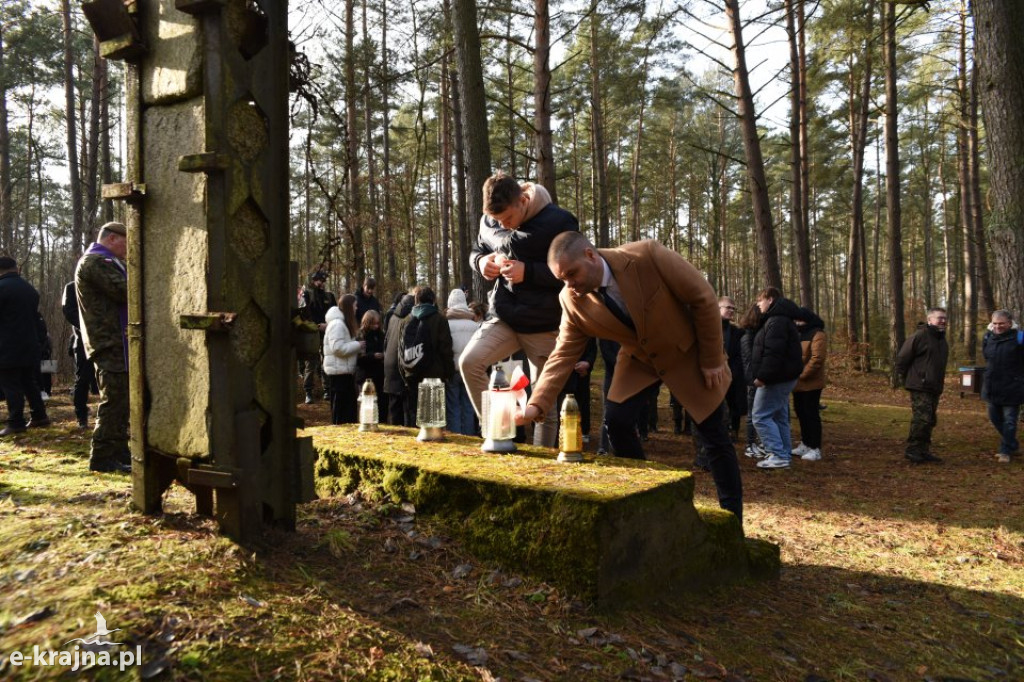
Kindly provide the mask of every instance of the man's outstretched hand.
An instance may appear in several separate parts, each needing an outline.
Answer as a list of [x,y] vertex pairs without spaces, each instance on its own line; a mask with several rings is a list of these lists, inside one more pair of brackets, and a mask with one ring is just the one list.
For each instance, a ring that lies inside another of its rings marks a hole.
[[517,412],[515,420],[516,426],[522,426],[529,422],[536,421],[540,417],[540,412],[538,408],[532,405],[528,405],[523,412]]

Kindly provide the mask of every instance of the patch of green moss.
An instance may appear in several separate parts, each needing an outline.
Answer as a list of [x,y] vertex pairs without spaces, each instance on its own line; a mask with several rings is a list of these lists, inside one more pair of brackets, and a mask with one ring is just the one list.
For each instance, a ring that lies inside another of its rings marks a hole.
[[648,602],[670,592],[694,589],[748,577],[747,550],[739,523],[732,514],[715,509],[697,511],[693,505],[694,482],[691,474],[653,463],[604,457],[579,464],[557,463],[553,451],[527,446],[515,455],[480,453],[477,439],[454,436],[443,442],[424,443],[414,440],[415,430],[384,426],[379,433],[359,433],[352,426],[309,429],[317,454],[317,488],[321,495],[350,493],[357,488],[368,497],[415,504],[418,513],[440,517],[475,554],[517,567],[600,603]]

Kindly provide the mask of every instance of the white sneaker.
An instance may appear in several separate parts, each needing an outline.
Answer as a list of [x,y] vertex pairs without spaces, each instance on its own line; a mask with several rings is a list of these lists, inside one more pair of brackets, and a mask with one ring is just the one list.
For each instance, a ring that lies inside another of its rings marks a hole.
[[820,449],[807,448],[805,452],[801,454],[801,459],[808,461],[820,461],[822,458]]
[[792,456],[802,456],[809,452],[812,449],[801,442],[794,448],[791,451]]
[[789,468],[790,464],[790,461],[776,455],[772,454],[765,459],[757,463],[758,468]]
[[762,459],[768,456],[768,453],[759,445],[757,443],[748,445],[744,451],[745,456],[757,459]]
[[582,438],[582,443],[584,444],[588,444],[590,443],[590,439],[589,435],[583,435]]
[[47,401],[51,398],[47,392],[43,391],[42,393],[41,391],[41,398],[43,401]]

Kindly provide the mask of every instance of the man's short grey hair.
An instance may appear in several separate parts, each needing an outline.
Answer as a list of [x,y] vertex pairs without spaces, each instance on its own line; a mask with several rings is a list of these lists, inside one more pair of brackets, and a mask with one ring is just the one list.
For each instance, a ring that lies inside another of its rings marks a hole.
[[556,263],[561,261],[566,258],[576,259],[581,257],[588,248],[595,249],[594,245],[590,241],[583,233],[576,231],[567,231],[556,236],[549,247],[548,258],[548,263]]
[[941,313],[942,314],[946,314],[947,312],[945,308],[939,307],[932,307],[927,310],[927,314],[929,317],[933,315]]
[[1012,313],[1008,310],[1004,309],[999,309],[992,312],[992,317],[1000,317],[1005,319],[1010,322],[1013,322],[1013,317]]

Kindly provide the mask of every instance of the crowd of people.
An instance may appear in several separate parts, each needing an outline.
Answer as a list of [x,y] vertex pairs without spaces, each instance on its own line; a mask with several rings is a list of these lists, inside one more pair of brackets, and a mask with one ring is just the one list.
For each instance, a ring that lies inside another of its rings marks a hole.
[[[591,377],[599,352],[605,368],[597,452],[643,459],[645,439],[656,426],[660,387],[669,389],[675,432],[693,434],[697,453],[695,466],[712,472],[721,505],[742,519],[742,490],[735,443],[763,469],[788,469],[794,460],[822,460],[821,394],[825,386],[828,342],[823,319],[769,287],[760,290],[742,316],[733,297],[718,297],[702,274],[679,254],[652,240],[599,250],[581,233],[575,216],[554,204],[544,187],[497,173],[483,184],[483,213],[468,265],[490,285],[487,301],[473,301],[462,287],[449,291],[443,307],[431,287],[417,286],[396,293],[386,311],[376,297],[377,281],[367,276],[359,290],[338,298],[326,288],[329,272],[315,270],[298,296],[300,315],[319,330],[319,352],[301,352],[298,358],[306,404],[328,399],[332,424],[355,423],[362,386],[370,381],[379,400],[382,420],[395,425],[415,425],[419,383],[431,377],[445,382],[447,430],[479,437],[483,397],[494,363],[518,359],[533,379],[528,402],[517,418],[521,438],[549,448],[556,444],[558,406],[568,393],[577,397],[585,443],[591,441]],[[73,331],[69,354],[75,359],[74,410],[80,428],[89,427],[89,393],[100,393],[89,466],[94,471],[129,471],[128,429],[126,228],[117,222],[106,224],[81,259],[63,294],[63,313]],[[0,386],[9,410],[3,437],[48,424],[40,366],[48,344],[36,290],[21,277],[15,260],[0,256]],[[925,324],[905,342],[894,361],[911,397],[912,417],[904,457],[914,464],[942,462],[930,446],[948,358],[945,309],[931,308]],[[997,461],[1007,462],[1020,451],[1016,431],[1024,396],[1024,335],[1008,310],[998,310],[982,342],[989,373],[982,394],[1000,439]],[[790,413],[799,421],[800,442],[793,443]],[[27,400],[32,418],[23,417]],[[739,434],[746,416],[745,440]]]

